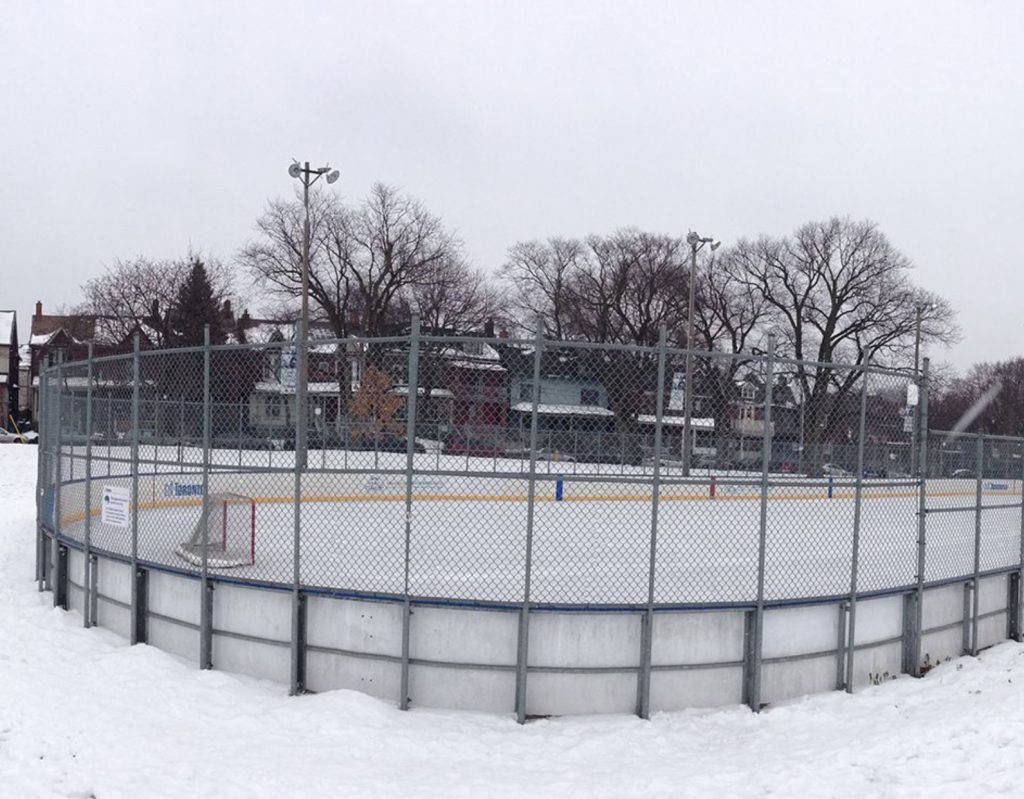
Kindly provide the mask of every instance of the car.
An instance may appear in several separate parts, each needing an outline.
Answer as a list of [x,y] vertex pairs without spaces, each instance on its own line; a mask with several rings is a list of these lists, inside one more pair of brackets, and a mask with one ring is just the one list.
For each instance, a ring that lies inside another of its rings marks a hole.
[[445,454],[479,457],[492,457],[505,455],[505,448],[494,438],[481,438],[465,435],[461,433],[453,433],[443,440],[443,450]]
[[851,472],[837,465],[829,463],[822,464],[822,474],[826,476],[841,477],[851,477],[853,476]]
[[7,443],[17,443],[38,444],[38,434],[34,431],[26,431],[22,432],[10,431],[0,428],[0,444]]
[[[348,443],[348,449],[353,450],[386,452],[403,453],[407,452],[407,441],[406,437],[392,432],[382,431],[375,434],[369,434]],[[414,441],[413,447],[414,453],[426,453],[426,448],[418,442]]]

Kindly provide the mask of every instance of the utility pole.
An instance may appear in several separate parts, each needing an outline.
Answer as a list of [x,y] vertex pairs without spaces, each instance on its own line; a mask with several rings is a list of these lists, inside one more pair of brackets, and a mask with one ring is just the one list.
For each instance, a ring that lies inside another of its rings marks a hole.
[[308,360],[309,322],[309,268],[310,232],[309,189],[321,176],[325,176],[328,184],[334,183],[339,178],[339,172],[327,166],[321,168],[311,169],[308,161],[301,165],[294,160],[288,170],[290,177],[302,180],[304,214],[301,271],[301,310],[297,344],[298,348],[297,359],[295,459],[298,468],[305,469],[308,461],[307,431],[308,427]]
[[706,244],[710,244],[713,253],[721,244],[710,238],[703,238],[691,230],[686,240],[690,247],[690,261],[688,283],[688,301],[685,368],[684,425],[682,440],[682,472],[685,477],[690,476],[691,460],[693,447],[692,430],[693,398],[693,368],[695,297],[695,291],[697,279],[697,252]]

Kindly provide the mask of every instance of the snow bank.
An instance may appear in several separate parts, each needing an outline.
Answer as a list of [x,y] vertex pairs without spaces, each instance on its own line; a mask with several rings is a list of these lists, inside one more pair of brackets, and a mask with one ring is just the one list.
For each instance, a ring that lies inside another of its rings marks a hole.
[[291,699],[277,686],[217,672],[199,672],[191,665],[146,646],[129,647],[110,632],[82,629],[80,616],[53,609],[51,595],[37,593],[33,577],[35,447],[10,446],[0,450],[0,492],[6,512],[0,526],[0,797],[220,797],[486,797],[761,796],[929,796],[1020,792],[1024,773],[1024,718],[1019,711],[1024,683],[1024,646],[1007,642],[975,658],[946,663],[921,680],[902,678],[851,696],[834,692],[775,707],[756,716],[743,708],[658,715],[648,723],[631,716],[548,720],[517,726],[512,718],[419,710],[405,713],[364,695],[342,691]]

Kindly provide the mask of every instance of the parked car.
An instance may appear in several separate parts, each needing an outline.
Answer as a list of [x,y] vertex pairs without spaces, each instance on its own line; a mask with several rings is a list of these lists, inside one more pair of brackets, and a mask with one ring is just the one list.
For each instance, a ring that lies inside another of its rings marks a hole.
[[822,474],[826,476],[841,477],[851,477],[853,476],[851,472],[837,465],[829,463],[822,464]]
[[19,443],[38,444],[38,434],[34,431],[25,431],[21,433],[0,429],[0,444],[7,443]]
[[445,454],[454,455],[466,455],[476,457],[492,457],[505,455],[505,449],[496,439],[480,438],[465,435],[461,433],[455,433],[448,436],[443,442],[443,450]]
[[[368,435],[349,442],[347,448],[353,450],[404,453],[407,451],[407,437],[391,432],[383,431],[374,435]],[[420,442],[414,442],[413,450],[417,453],[425,453],[426,449]]]

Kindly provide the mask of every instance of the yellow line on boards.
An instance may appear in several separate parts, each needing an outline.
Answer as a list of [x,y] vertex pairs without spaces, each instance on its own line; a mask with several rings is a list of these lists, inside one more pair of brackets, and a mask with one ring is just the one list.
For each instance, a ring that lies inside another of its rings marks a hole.
[[[412,495],[412,502],[526,502],[528,494],[453,494],[426,493]],[[405,502],[405,494],[310,494],[301,496],[301,503]],[[662,493],[660,501],[699,501],[720,502],[761,500],[761,493],[746,493],[738,494],[720,493],[712,497],[707,492]],[[647,491],[628,494],[589,494],[564,496],[562,501],[568,503],[599,502],[651,502],[651,497]],[[805,493],[769,494],[768,501],[852,500],[856,497],[853,491],[834,492],[831,499],[821,491]],[[203,501],[201,497],[154,499],[139,503],[139,510],[150,510],[187,507],[202,507]],[[865,487],[862,491],[862,500],[874,500],[918,498],[918,491],[880,491]],[[251,498],[257,504],[292,504],[293,495],[271,495]],[[926,493],[926,498],[975,497],[975,491],[938,491]],[[86,510],[66,514],[61,517],[61,524],[74,524],[85,520]],[[1022,495],[1020,491],[983,491],[981,495],[1010,497]],[[553,503],[557,501],[553,495],[535,496],[536,502]],[[89,509],[90,516],[100,516],[100,506]]]

